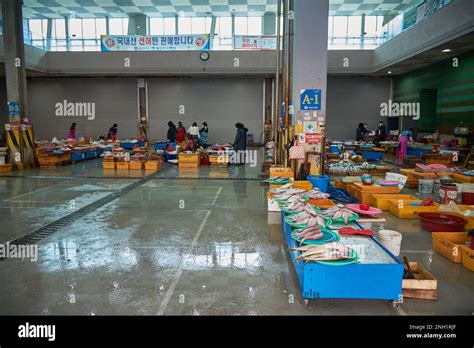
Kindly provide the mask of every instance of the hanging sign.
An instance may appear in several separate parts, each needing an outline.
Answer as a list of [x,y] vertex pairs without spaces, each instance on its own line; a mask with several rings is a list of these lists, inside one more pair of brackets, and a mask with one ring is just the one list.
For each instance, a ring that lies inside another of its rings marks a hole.
[[210,46],[210,34],[203,34],[201,35],[167,35],[163,36],[149,35],[128,35],[124,36],[114,35],[101,35],[101,49],[103,52],[114,51],[177,51],[200,50],[209,50]]
[[234,49],[239,50],[276,50],[277,44],[277,36],[234,36]]
[[318,124],[317,121],[305,121],[304,124],[304,133],[316,133],[318,128]]
[[20,103],[18,102],[7,102],[8,114],[10,116],[19,116],[20,114]]
[[305,140],[307,144],[319,144],[321,143],[322,135],[323,134],[317,133],[306,133],[305,136]]
[[300,95],[300,109],[303,110],[321,110],[321,90],[319,89],[302,89]]

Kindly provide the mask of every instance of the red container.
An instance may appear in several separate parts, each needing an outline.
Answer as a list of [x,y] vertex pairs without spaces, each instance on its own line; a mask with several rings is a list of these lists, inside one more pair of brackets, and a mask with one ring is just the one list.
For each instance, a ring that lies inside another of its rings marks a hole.
[[419,213],[418,215],[420,218],[422,227],[426,230],[432,232],[460,232],[464,231],[464,228],[468,221],[458,216],[450,214],[440,213]]
[[462,204],[467,205],[474,205],[474,193],[470,192],[463,192],[462,195]]
[[439,191],[440,199],[440,200],[442,204],[449,204],[449,202],[454,201],[452,202],[457,203],[458,195],[458,191],[457,186],[453,185],[442,185]]

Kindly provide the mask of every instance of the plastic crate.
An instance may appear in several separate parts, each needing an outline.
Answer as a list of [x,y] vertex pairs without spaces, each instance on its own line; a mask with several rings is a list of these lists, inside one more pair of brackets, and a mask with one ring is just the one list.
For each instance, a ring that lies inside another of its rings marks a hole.
[[0,165],[0,172],[8,172],[12,170],[12,165],[10,164],[3,164],[5,165]]
[[309,199],[308,202],[309,203],[313,205],[323,209],[336,207],[336,205],[332,200],[328,199],[317,199],[319,200],[313,199]]
[[159,161],[147,161],[145,164],[145,169],[148,170],[154,170],[156,171],[161,168],[161,162]]
[[145,145],[144,142],[140,141],[136,142],[123,142],[121,143],[121,147],[124,149],[133,149],[135,147],[143,147]]
[[91,159],[96,158],[96,150],[88,150],[90,151],[85,151],[84,154],[84,159]]
[[409,206],[408,204],[422,201],[418,200],[402,200],[403,204],[400,208],[399,205],[399,200],[389,200],[390,208],[390,212],[395,216],[402,219],[415,219],[419,218],[417,214],[424,212],[434,212],[432,213],[438,212],[439,204],[436,203],[432,206]]
[[132,170],[142,170],[144,167],[144,163],[143,163],[140,161],[130,161],[129,165],[129,169]]
[[287,177],[294,180],[294,173],[292,168],[282,167],[270,167],[270,177]]
[[184,163],[190,163],[197,164],[198,167],[200,163],[200,155],[199,153],[195,153],[191,154],[180,153],[178,158],[179,162],[179,164]]
[[351,195],[357,199],[359,203],[371,204],[371,196],[374,194],[399,194],[400,190],[399,186],[381,186],[365,185],[361,183],[355,183],[352,185],[348,186],[348,191]]
[[74,152],[74,150],[71,154],[71,160],[72,162],[76,162],[81,161],[85,159],[85,154],[82,152]]
[[473,250],[469,247],[464,245],[461,247],[462,253],[462,263],[464,267],[474,272],[474,250]]
[[382,160],[383,156],[383,152],[375,151],[368,151],[356,150],[356,153],[363,156],[367,161],[378,161]]
[[102,164],[103,169],[116,169],[116,163],[112,161],[103,161]]
[[462,263],[462,256],[461,246],[465,244],[468,239],[468,232],[432,232],[432,242],[433,250],[444,256],[450,260],[456,263]]
[[119,170],[129,170],[129,162],[115,162],[116,164],[116,169]]
[[179,162],[178,164],[179,168],[199,168],[200,164],[201,163],[187,162]]
[[[308,181],[293,181],[292,183],[292,187],[298,189],[302,189],[307,191],[311,191],[309,190],[313,189],[313,185]],[[276,184],[272,184],[271,183],[270,188],[277,188],[282,186],[284,185]]]
[[384,211],[389,211],[390,209],[389,201],[392,200],[418,200],[417,197],[411,195],[401,194],[372,194],[371,197],[371,202],[370,204],[374,207],[375,207]]
[[474,183],[474,176],[468,176],[460,174],[453,174],[452,177],[455,182],[462,183]]

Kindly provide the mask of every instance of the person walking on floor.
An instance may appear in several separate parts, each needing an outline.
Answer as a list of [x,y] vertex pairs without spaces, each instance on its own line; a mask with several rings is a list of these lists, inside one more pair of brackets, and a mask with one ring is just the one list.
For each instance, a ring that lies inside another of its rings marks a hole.
[[186,130],[183,125],[181,121],[179,121],[178,124],[177,132],[176,137],[176,141],[177,143],[181,143],[185,141],[186,137]]
[[247,150],[246,149],[246,137],[245,128],[243,124],[241,123],[236,123],[235,125],[237,129],[236,138],[235,136],[234,145],[234,149],[235,151],[234,156],[237,156],[233,163],[240,165],[244,164],[244,161],[242,161],[242,157],[243,151]]
[[72,139],[76,140],[77,139],[76,134],[76,123],[72,123],[72,124],[69,130],[67,135],[67,139]]
[[169,121],[168,124],[167,140],[170,142],[176,142],[177,133],[177,129],[175,124],[171,121]]
[[397,154],[397,156],[399,160],[403,160],[404,156],[405,158],[407,154],[408,143],[413,141],[413,134],[414,130],[415,129],[411,128],[407,131],[404,131],[400,133],[399,140]]
[[203,126],[199,132],[200,136],[200,143],[202,147],[206,149],[207,147],[208,135],[209,131],[208,126],[206,122],[203,122]]

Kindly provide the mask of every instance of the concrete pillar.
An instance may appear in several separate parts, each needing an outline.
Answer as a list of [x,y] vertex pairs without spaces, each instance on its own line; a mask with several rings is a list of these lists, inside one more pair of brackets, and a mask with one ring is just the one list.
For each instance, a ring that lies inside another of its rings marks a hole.
[[128,28],[128,35],[146,35],[147,16],[144,14],[133,14],[135,15],[130,15],[129,19]]
[[175,35],[179,35],[179,17],[181,16],[177,15],[175,17]]
[[[20,115],[26,115],[28,111],[27,104],[26,81],[24,45],[22,13],[22,2],[14,0],[2,0],[3,35],[5,56],[5,67],[7,94],[7,101],[20,103]],[[20,116],[11,116],[9,118],[9,123],[20,123]]]
[[69,17],[66,16],[65,19],[65,26],[66,44],[66,51],[69,51],[71,46],[71,40],[69,27],[70,25]]
[[51,49],[51,40],[53,36],[52,29],[53,24],[53,20],[51,19],[47,19],[47,30],[46,39],[46,43],[45,48],[46,46],[46,50],[50,51]]
[[106,35],[109,35],[110,31],[110,17],[108,16],[105,17],[106,27]]
[[364,48],[365,34],[365,19],[366,15],[364,14],[362,14],[361,17],[361,31],[360,44],[360,48],[362,49]]
[[217,18],[216,16],[212,16],[211,20],[210,35],[210,48],[213,49],[214,47],[214,41],[216,30],[216,26]]
[[[304,116],[309,117],[315,121],[320,120],[324,124],[326,113],[327,79],[327,54],[329,0],[294,0],[293,43],[292,85],[294,110],[293,125],[299,120],[303,121]],[[300,99],[301,89],[317,89],[321,90],[321,95],[320,104],[321,110],[316,112],[301,110]]]
[[262,20],[262,31],[263,35],[268,36],[272,36],[276,35],[276,13],[274,12],[266,12],[263,17]]

